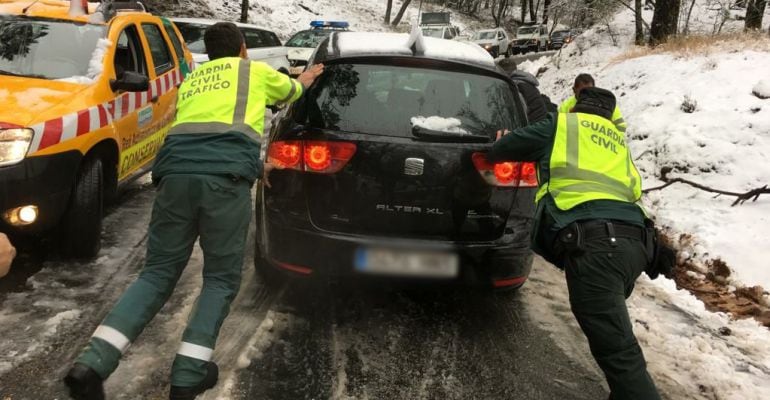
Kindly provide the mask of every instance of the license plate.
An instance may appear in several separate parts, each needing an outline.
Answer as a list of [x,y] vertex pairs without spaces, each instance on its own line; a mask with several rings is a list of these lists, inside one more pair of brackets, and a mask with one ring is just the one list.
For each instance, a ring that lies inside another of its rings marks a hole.
[[301,66],[297,67],[290,67],[289,70],[289,74],[292,76],[297,76],[301,74],[304,71],[305,67],[305,66]]
[[450,252],[403,250],[379,248],[360,248],[356,253],[354,263],[356,270],[363,273],[385,275],[409,277],[442,278],[453,278],[457,276],[459,271],[459,257],[455,254]]

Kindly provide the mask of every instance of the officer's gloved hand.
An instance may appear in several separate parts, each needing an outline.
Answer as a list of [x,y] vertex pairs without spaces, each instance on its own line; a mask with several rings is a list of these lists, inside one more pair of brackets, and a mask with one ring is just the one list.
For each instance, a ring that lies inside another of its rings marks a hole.
[[662,274],[665,278],[673,279],[674,275],[674,270],[677,258],[676,250],[668,245],[659,241],[658,242],[655,251],[654,257],[645,272],[652,281]]

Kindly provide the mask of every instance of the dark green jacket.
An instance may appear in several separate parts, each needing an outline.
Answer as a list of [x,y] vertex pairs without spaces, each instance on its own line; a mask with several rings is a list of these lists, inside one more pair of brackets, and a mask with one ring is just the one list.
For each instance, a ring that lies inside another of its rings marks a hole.
[[[558,209],[551,195],[547,193],[537,205],[532,235],[533,243],[533,250],[553,263],[553,241],[560,230],[575,221],[604,219],[621,221],[644,227],[644,216],[640,208],[632,203],[610,200],[596,200],[583,203],[569,210],[565,211]],[[487,156],[491,162],[509,161],[532,161],[537,162],[540,182],[541,185],[549,180],[549,166],[558,120],[556,113],[549,113],[546,118],[538,122],[513,131],[506,135],[495,143]]]

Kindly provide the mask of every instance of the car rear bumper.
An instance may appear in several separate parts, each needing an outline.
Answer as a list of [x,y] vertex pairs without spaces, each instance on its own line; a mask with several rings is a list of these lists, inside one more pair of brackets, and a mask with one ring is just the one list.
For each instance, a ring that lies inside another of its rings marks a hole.
[[264,221],[263,246],[260,251],[272,267],[296,276],[335,276],[367,279],[406,280],[404,276],[382,275],[372,275],[358,271],[355,267],[355,257],[359,249],[384,246],[397,249],[451,251],[459,256],[459,274],[454,278],[412,278],[408,280],[431,281],[438,283],[459,284],[492,287],[517,287],[524,283],[530,271],[533,258],[530,246],[528,226],[527,221],[522,221],[522,229],[515,234],[507,234],[497,242],[489,242],[458,244],[450,242],[424,240],[411,240],[407,241],[358,235],[346,235],[288,227],[282,224]]
[[67,207],[74,178],[82,157],[81,153],[77,151],[69,151],[52,155],[30,157],[15,165],[0,168],[0,187],[4,188],[0,195],[0,215],[4,214],[9,210],[23,206],[32,205],[38,207],[38,218],[34,223],[24,226],[12,226],[4,218],[0,216],[0,231],[16,234],[39,234],[49,230],[56,226]]

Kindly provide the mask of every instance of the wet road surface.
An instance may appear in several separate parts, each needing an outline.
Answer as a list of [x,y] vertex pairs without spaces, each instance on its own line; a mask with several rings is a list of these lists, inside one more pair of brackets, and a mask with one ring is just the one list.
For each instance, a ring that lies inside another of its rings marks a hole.
[[[605,399],[607,395],[600,376],[592,365],[583,340],[574,329],[554,330],[552,326],[571,325],[567,308],[549,312],[547,307],[531,307],[547,303],[550,283],[537,277],[538,271],[549,267],[538,260],[532,279],[520,293],[494,294],[464,289],[448,290],[408,289],[334,282],[294,283],[268,288],[253,270],[253,251],[247,251],[241,290],[223,327],[214,356],[221,369],[220,383],[200,399]],[[154,192],[147,184],[121,200],[121,205],[106,217],[103,252],[92,262],[57,261],[54,255],[24,255],[14,264],[13,276],[0,287],[0,399],[67,399],[61,378],[94,329],[143,264],[147,222]],[[167,399],[169,369],[185,323],[199,289],[202,257],[197,248],[171,299],[124,356],[121,365],[105,384],[109,399]]]

